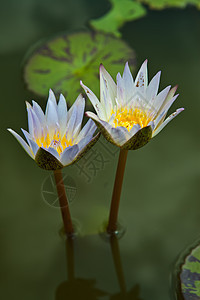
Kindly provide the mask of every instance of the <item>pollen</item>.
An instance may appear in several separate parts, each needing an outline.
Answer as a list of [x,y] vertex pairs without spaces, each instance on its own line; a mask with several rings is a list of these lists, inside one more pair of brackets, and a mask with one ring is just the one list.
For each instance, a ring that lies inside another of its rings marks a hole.
[[138,124],[142,127],[140,128],[146,127],[151,120],[152,119],[150,114],[141,109],[137,108],[133,109],[129,108],[120,108],[122,109],[118,109],[115,115],[114,121],[115,127],[121,126],[126,127],[128,131],[130,131],[134,125]]
[[68,140],[66,135],[65,135],[61,138],[60,139],[60,135],[59,131],[56,131],[53,136],[53,138],[50,138],[50,136],[48,132],[45,136],[42,132],[42,136],[36,140],[36,142],[40,148],[42,145],[44,148],[48,148],[51,147],[57,150],[57,151],[60,156],[65,149],[66,148],[73,145],[73,143],[72,139]]

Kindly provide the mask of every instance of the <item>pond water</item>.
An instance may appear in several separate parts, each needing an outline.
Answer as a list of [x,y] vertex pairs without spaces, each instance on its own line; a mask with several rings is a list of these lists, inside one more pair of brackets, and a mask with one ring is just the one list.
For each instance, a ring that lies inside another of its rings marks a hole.
[[70,200],[70,207],[74,221],[77,225],[79,234],[72,243],[67,244],[63,236],[59,233],[62,226],[60,211],[45,192],[46,187],[51,188],[50,173],[40,169],[34,163],[23,151],[6,129],[10,127],[20,133],[20,128],[27,128],[26,112],[24,100],[36,99],[44,108],[45,100],[27,91],[23,83],[22,74],[23,59],[30,46],[42,38],[50,37],[59,31],[84,29],[87,21],[104,13],[110,7],[106,1],[79,0],[69,1],[22,1],[18,4],[11,0],[2,4],[0,24],[2,38],[0,47],[1,85],[1,192],[0,229],[1,245],[0,252],[1,270],[0,274],[2,299],[83,299],[143,299],[166,300],[175,298],[174,284],[171,279],[176,261],[180,253],[200,237],[200,203],[199,199],[200,165],[200,126],[199,122],[200,98],[199,72],[200,66],[200,12],[191,7],[181,10],[149,11],[146,17],[126,24],[121,31],[123,39],[136,51],[138,66],[147,58],[149,59],[149,73],[151,78],[157,71],[162,70],[161,87],[178,84],[180,96],[172,109],[185,106],[185,111],[142,149],[135,151],[129,151],[120,206],[120,222],[125,230],[121,239],[110,242],[99,234],[108,215],[118,155],[118,150],[101,139],[93,150],[103,155],[103,162],[98,160],[95,171],[91,164],[96,161],[93,155],[87,176],[75,165],[62,170],[69,183],[67,189]]

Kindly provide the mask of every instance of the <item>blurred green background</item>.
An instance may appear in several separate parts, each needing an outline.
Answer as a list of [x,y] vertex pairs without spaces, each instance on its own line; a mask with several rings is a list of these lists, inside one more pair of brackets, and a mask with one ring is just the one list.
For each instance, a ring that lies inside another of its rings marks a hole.
[[[138,284],[129,299],[166,300],[173,296],[174,292],[171,288],[170,277],[179,253],[200,237],[200,201],[199,197],[200,185],[200,74],[200,12],[193,7],[182,10],[170,9],[162,11],[149,11],[145,17],[126,24],[121,30],[123,39],[136,51],[138,66],[147,58],[149,59],[149,78],[162,69],[160,90],[170,84],[179,84],[178,91],[180,95],[170,111],[183,106],[186,110],[172,122],[154,139],[142,149],[129,152],[120,207],[120,220],[127,232],[119,241],[119,245],[124,275],[128,291]],[[31,300],[76,299],[66,286],[64,293],[56,293],[61,283],[67,281],[65,240],[58,234],[62,225],[59,209],[47,204],[44,200],[43,187],[50,173],[41,169],[34,163],[6,130],[9,126],[20,133],[20,128],[27,128],[25,101],[37,100],[44,108],[45,101],[26,91],[22,77],[23,59],[28,49],[38,40],[49,37],[64,30],[71,31],[86,28],[87,21],[99,17],[111,7],[107,1],[78,0],[69,1],[10,0],[1,2],[0,20],[1,114],[1,163],[0,258],[0,276],[1,288],[0,294],[2,299],[27,299]],[[103,139],[95,147],[96,152],[101,151],[106,161],[103,165],[99,164],[95,175],[92,168],[88,171],[91,178],[89,181],[75,165],[64,169],[64,174],[69,175],[76,192],[70,205],[72,214],[78,225],[81,236],[75,240],[75,277],[85,279],[81,299],[110,299],[120,291],[115,271],[109,243],[96,234],[102,227],[102,223],[107,220],[117,161],[116,149],[110,145],[104,144]],[[89,280],[93,280],[94,287],[109,294],[102,297],[96,291],[89,297],[86,291],[91,288]],[[126,299],[120,296],[111,299]],[[100,150],[103,144],[104,150]]]

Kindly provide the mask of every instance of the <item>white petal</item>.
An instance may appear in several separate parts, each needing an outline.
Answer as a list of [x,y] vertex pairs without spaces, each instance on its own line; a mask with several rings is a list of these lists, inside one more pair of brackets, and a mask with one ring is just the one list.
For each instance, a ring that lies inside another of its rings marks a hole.
[[130,133],[131,137],[133,137],[141,128],[142,127],[138,124],[135,125],[131,128]]
[[51,101],[49,101],[48,106],[47,115],[46,113],[47,124],[50,136],[50,139],[51,137],[52,139],[55,132],[56,127],[57,129],[59,122],[58,124],[58,120],[57,109],[55,109],[55,106],[53,102]]
[[129,137],[126,131],[128,130],[124,127],[119,126],[119,127],[109,129],[109,131],[108,131],[111,135],[112,138],[117,145],[121,146],[125,143],[130,139],[130,135]]
[[147,87],[148,81],[147,66],[147,58],[142,65],[136,77],[135,82],[135,86],[138,87],[142,88],[142,90]]
[[132,98],[134,94],[134,81],[128,65],[128,61],[125,65],[123,76],[123,80],[125,92],[125,98],[127,104]]
[[91,135],[88,135],[79,141],[81,142],[78,143],[79,151],[79,152],[85,147],[86,147],[88,143],[92,140],[93,136],[93,134],[89,134]]
[[74,126],[73,134],[73,138],[75,138],[78,134],[80,131],[82,124],[84,113],[85,105],[85,101],[84,97],[80,94],[74,104],[75,107],[76,105],[76,112],[77,110],[76,118]]
[[90,100],[99,117],[99,118],[104,119],[106,119],[106,115],[104,109],[102,105],[99,101],[98,99],[92,91],[80,81],[81,86],[82,86]]
[[26,103],[27,105],[28,117],[29,131],[32,137],[36,139],[40,138],[41,136],[41,124],[35,112],[31,106],[27,101]]
[[158,128],[154,131],[152,137],[156,136],[168,123],[180,113],[184,110],[184,108],[180,108],[175,111],[177,112],[172,113]]
[[79,141],[89,134],[92,134],[92,136],[97,128],[93,120],[91,119],[89,119],[82,129],[77,137],[74,142],[78,143]]
[[61,138],[62,137],[64,133],[67,123],[67,106],[66,101],[63,95],[61,93],[59,100],[57,108],[58,120],[60,127]]
[[68,115],[68,121],[67,125],[66,130],[67,139],[70,140],[72,137],[73,139],[73,132],[75,128],[75,125],[77,117],[77,105],[75,105],[75,102],[72,107],[71,107],[69,112]]
[[156,118],[155,123],[157,124],[156,127],[160,125],[162,123],[166,116],[169,109],[179,95],[178,93],[177,95],[176,95],[169,101],[168,101],[164,107],[162,105],[162,107],[159,111],[158,116],[162,115],[162,119],[161,117],[159,123]]
[[101,81],[101,76],[103,76],[104,80],[108,90],[108,92],[110,96],[110,100],[111,100],[113,105],[115,105],[115,100],[117,93],[117,87],[114,81],[110,75],[105,69],[103,65],[101,63],[100,68],[100,79]]
[[47,151],[51,154],[57,159],[60,161],[60,157],[56,149],[51,147],[48,148],[40,147]]
[[100,97],[102,106],[106,109],[103,110],[105,111],[106,119],[107,120],[109,119],[113,108],[113,104],[109,94],[108,90],[106,86],[106,82],[105,81],[103,77],[102,79],[103,75],[101,78],[100,93]]
[[39,147],[36,142],[32,139],[31,135],[25,130],[21,128],[22,131],[27,141],[28,142],[31,149],[34,155],[35,156],[39,148]]
[[86,116],[96,121],[100,121],[100,118],[92,112],[89,112],[89,111],[85,113]]
[[34,129],[32,115],[31,111],[32,109],[31,105],[27,102],[26,101],[26,105],[28,117],[28,121],[29,133],[32,134],[30,135],[34,137]]
[[152,99],[154,99],[158,92],[159,85],[161,72],[158,72],[152,79],[147,88],[146,94],[147,98],[150,103],[152,102]]
[[61,156],[60,161],[63,165],[64,166],[68,165],[74,160],[76,156],[79,151],[79,149],[78,145],[72,145],[74,146],[70,146],[65,149]]
[[37,116],[39,120],[42,127],[44,128],[46,125],[46,120],[43,112],[40,106],[34,101],[32,101],[33,105],[33,110]]
[[169,86],[167,87],[158,94],[152,102],[152,104],[156,112],[158,112],[166,98],[170,90],[171,86]]
[[176,86],[172,88],[167,95],[162,104],[160,107],[158,114],[159,113],[162,111],[163,111],[164,107],[166,107],[166,106],[171,100],[173,98],[178,86]]
[[9,128],[8,131],[12,133],[10,134],[14,134],[13,135],[18,141],[27,153],[33,160],[34,158],[34,157],[33,153],[30,148],[27,144],[22,138],[21,136],[16,133],[16,132]]
[[54,105],[55,109],[57,108],[57,102],[54,94],[52,90],[50,88],[49,93],[49,95],[46,107],[45,115],[47,115],[49,106],[50,103]]
[[125,99],[125,94],[124,83],[122,78],[120,74],[121,73],[118,73],[116,78],[117,80],[117,99],[119,106],[120,107],[125,105],[126,104]]

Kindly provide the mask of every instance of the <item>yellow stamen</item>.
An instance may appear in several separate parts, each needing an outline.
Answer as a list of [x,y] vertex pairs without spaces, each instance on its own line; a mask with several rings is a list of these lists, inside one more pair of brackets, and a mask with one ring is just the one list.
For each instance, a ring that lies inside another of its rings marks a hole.
[[37,139],[36,142],[39,147],[43,146],[45,148],[51,147],[55,149],[56,149],[59,154],[60,155],[68,146],[72,146],[73,144],[73,143],[72,139],[68,140],[65,134],[60,140],[60,134],[58,130],[57,132],[55,132],[53,137],[51,140],[48,132],[46,136],[45,137],[43,133],[41,137],[42,138]]
[[117,110],[114,120],[115,127],[121,126],[126,127],[129,132],[133,126],[137,124],[138,124],[142,127],[140,128],[146,127],[151,120],[152,119],[150,114],[141,109],[137,108],[133,109],[129,108],[122,108]]

